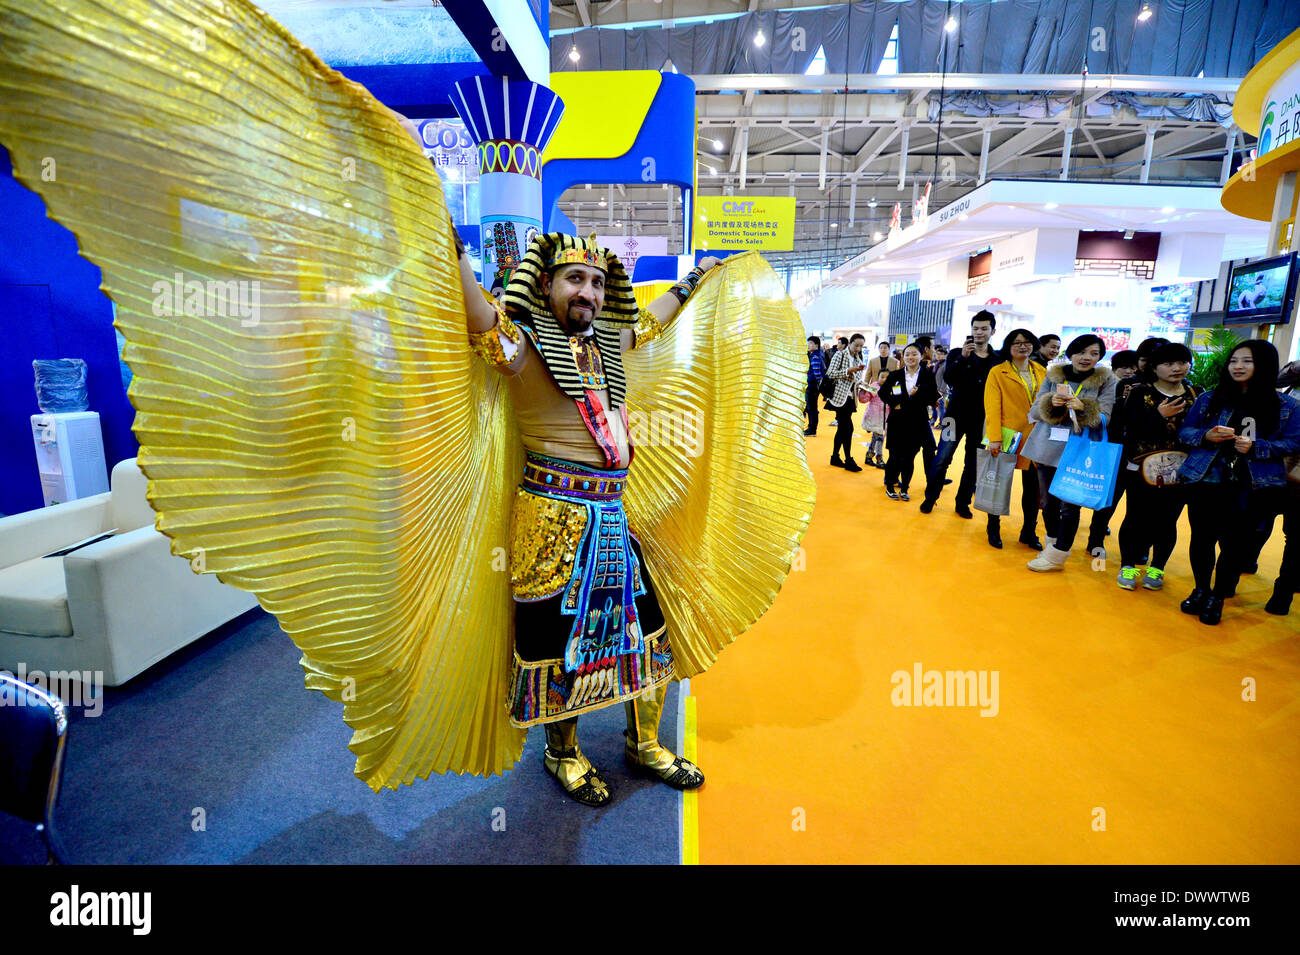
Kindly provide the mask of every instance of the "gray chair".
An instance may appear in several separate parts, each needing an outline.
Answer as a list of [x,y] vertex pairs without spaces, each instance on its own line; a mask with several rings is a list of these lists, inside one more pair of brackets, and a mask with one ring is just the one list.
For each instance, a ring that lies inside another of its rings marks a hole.
[[20,681],[8,673],[0,672],[0,811],[35,824],[45,846],[48,864],[62,864],[66,857],[53,826],[53,815],[59,790],[67,735],[68,720],[62,701],[57,697],[35,686]]

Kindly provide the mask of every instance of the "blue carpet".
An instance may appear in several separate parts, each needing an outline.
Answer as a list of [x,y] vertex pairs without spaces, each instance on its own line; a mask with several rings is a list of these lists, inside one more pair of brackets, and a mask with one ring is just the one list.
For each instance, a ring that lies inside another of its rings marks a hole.
[[[269,614],[254,609],[120,687],[106,688],[102,714],[91,718],[73,709],[57,823],[70,862],[88,864],[297,863],[606,863],[677,864],[680,850],[679,794],[661,784],[629,776],[622,755],[623,707],[610,707],[580,719],[580,744],[614,789],[612,804],[596,810],[571,802],[541,768],[542,728],[530,731],[521,762],[506,777],[435,776],[403,789],[375,794],[355,776],[341,705],[304,689],[298,651]],[[27,825],[5,817],[0,820],[0,864],[43,862],[38,841]],[[660,730],[665,741],[676,741],[678,686],[671,685]],[[195,808],[205,810],[206,831],[192,829]],[[494,831],[493,819],[504,820],[504,831]]]

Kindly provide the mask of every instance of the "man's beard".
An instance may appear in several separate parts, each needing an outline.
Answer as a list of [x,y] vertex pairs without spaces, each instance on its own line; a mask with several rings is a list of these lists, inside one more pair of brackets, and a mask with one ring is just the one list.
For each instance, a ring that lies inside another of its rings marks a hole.
[[583,303],[576,303],[570,300],[557,308],[556,302],[552,302],[552,312],[563,329],[571,334],[584,332],[591,328],[595,320],[596,312],[594,304],[585,302],[585,306],[588,310],[586,314],[577,314],[576,309]]

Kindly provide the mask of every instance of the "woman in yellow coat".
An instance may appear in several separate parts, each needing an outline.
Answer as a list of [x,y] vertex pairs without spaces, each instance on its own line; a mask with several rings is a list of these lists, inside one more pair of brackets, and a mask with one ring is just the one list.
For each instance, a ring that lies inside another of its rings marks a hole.
[[[1030,356],[1038,346],[1038,339],[1026,329],[1016,329],[1007,334],[1000,354],[1003,360],[991,369],[986,381],[984,403],[989,450],[995,456],[1002,453],[1005,442],[1011,441],[1016,434],[1021,435],[1020,445],[1032,429],[1029,412],[1033,399],[1043,382],[1046,372],[1043,366],[1031,360]],[[1016,466],[1022,476],[1022,500],[1023,526],[1019,540],[1036,552],[1043,549],[1036,535],[1038,511],[1038,479],[1036,470],[1029,460],[1018,454]],[[999,516],[989,514],[987,531],[989,544],[997,549],[1002,547]]]

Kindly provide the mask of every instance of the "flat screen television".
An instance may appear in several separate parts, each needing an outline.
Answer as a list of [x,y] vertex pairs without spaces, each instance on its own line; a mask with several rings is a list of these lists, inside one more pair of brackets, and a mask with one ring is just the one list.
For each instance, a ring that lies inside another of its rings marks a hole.
[[1289,321],[1295,296],[1297,278],[1295,266],[1296,253],[1292,252],[1234,267],[1231,271],[1224,320],[1225,325],[1254,324]]

